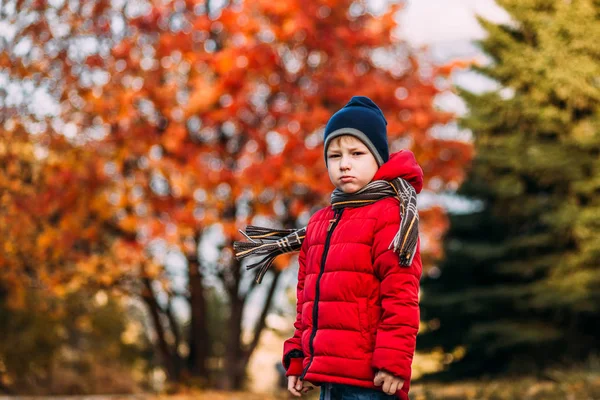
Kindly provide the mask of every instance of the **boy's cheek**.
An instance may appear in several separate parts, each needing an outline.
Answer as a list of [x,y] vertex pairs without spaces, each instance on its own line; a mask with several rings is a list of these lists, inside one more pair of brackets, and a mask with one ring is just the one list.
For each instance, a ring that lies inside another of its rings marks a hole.
[[337,186],[336,182],[337,182],[338,177],[336,172],[335,171],[330,168],[332,167],[328,168],[328,174],[332,183],[333,184]]

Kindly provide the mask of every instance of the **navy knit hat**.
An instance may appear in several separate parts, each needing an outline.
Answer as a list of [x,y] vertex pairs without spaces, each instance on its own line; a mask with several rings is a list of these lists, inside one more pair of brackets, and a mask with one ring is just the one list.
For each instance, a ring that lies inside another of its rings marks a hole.
[[329,145],[334,138],[344,135],[351,135],[362,141],[369,149],[374,156],[379,166],[388,161],[389,157],[389,153],[386,128],[387,122],[381,110],[370,98],[363,96],[354,96],[345,106],[334,114],[327,123],[324,134],[324,147],[325,159],[327,163],[327,150]]

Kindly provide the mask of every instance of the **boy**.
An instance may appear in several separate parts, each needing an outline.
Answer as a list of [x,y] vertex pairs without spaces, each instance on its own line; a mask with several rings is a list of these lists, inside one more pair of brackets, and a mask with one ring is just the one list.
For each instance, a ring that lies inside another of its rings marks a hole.
[[[305,381],[321,386],[321,399],[408,399],[409,383],[419,321],[418,295],[421,266],[418,237],[418,215],[416,207],[416,194],[422,189],[423,173],[411,152],[404,150],[389,156],[386,127],[387,123],[379,107],[367,97],[356,96],[329,120],[324,133],[324,153],[330,180],[336,188],[332,195],[332,205],[318,211],[310,219],[307,227],[297,231],[286,230],[270,231],[255,227],[246,228],[252,243],[237,255],[240,259],[251,254],[271,254],[262,261],[249,267],[261,266],[260,279],[276,255],[293,250],[300,249],[297,293],[297,313],[294,336],[284,342],[283,364],[288,378],[288,390],[298,397],[312,389]],[[239,243],[237,249],[244,249]]]

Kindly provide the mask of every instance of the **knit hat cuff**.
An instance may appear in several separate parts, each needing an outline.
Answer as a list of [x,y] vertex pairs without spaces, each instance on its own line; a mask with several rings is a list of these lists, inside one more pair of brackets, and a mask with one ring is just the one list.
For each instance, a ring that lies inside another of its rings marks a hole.
[[348,135],[353,136],[360,140],[367,146],[370,151],[374,156],[379,166],[380,166],[384,163],[383,159],[379,153],[374,145],[367,136],[366,134],[359,130],[354,128],[345,127],[336,130],[330,133],[325,140],[324,145],[325,158],[327,161],[327,150],[330,143],[334,138],[344,135]]

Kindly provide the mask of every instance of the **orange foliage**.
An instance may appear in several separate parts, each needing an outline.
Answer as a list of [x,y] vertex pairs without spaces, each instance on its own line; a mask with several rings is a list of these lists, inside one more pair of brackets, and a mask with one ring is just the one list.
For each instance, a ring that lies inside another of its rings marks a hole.
[[[0,55],[0,68],[9,68],[13,79],[42,78],[58,83],[62,91],[57,99],[61,106],[58,117],[78,128],[75,139],[68,140],[47,128],[42,138],[50,152],[45,162],[34,157],[33,139],[22,132],[28,116],[18,112],[9,119],[23,122],[0,140],[2,153],[11,157],[0,170],[2,197],[0,267],[3,281],[35,280],[29,271],[42,268],[49,277],[59,270],[67,280],[78,273],[107,285],[144,270],[143,265],[150,263],[144,250],[153,238],[163,238],[189,254],[190,240],[196,244],[204,228],[213,223],[222,223],[228,242],[240,239],[237,230],[247,225],[256,214],[276,219],[288,227],[300,216],[326,202],[332,189],[324,166],[321,130],[330,116],[354,95],[369,95],[382,109],[388,121],[391,150],[409,145],[424,169],[427,188],[432,177],[443,182],[436,191],[461,182],[472,155],[470,143],[434,138],[429,131],[434,125],[448,123],[454,116],[433,108],[433,99],[440,91],[434,84],[436,77],[447,75],[454,66],[434,68],[428,77],[404,43],[393,38],[395,6],[379,18],[365,11],[350,15],[351,0],[289,1],[258,1],[237,3],[208,14],[206,1],[153,2],[145,16],[123,16],[128,30],[116,38],[107,27],[112,11],[100,6],[81,16],[64,7],[60,12],[71,26],[70,36],[93,36],[111,43],[110,53],[89,55],[79,62],[70,59],[66,50],[29,63],[14,63],[10,58]],[[446,226],[442,209],[423,212],[423,232],[436,244]],[[42,47],[52,39],[42,18],[15,36],[15,42],[32,32],[35,45]],[[82,85],[94,68],[107,74],[105,82]],[[85,134],[91,128],[105,130],[103,135]],[[432,255],[439,254],[439,246],[433,245]]]

